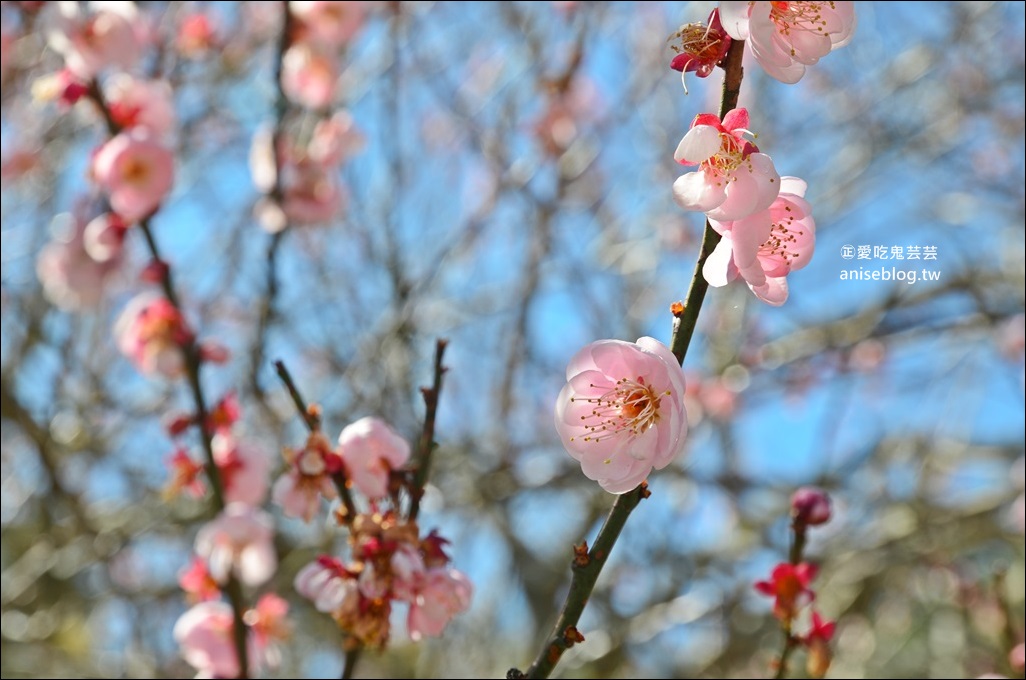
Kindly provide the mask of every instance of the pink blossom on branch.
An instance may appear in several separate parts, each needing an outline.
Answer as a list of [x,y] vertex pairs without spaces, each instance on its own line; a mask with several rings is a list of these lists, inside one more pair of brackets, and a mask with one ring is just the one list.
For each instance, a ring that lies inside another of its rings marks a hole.
[[804,76],[807,66],[816,64],[818,60],[833,50],[846,45],[851,41],[857,23],[853,2],[816,2],[810,1],[788,2],[749,2],[729,1],[720,3],[720,16],[725,30],[733,39],[746,41],[746,48],[770,76],[782,82],[792,84],[797,82]]
[[802,563],[795,565],[788,563],[781,563],[774,568],[769,581],[757,581],[753,587],[761,594],[774,597],[774,615],[781,621],[791,621],[796,616],[799,609],[813,600],[815,595],[809,586],[817,573],[817,566],[807,563]]
[[115,324],[114,335],[120,351],[132,361],[143,374],[158,373],[168,378],[178,378],[185,372],[185,362],[182,346],[191,340],[192,334],[179,310],[164,297],[155,293],[142,293],[129,302]]
[[689,131],[680,142],[674,156],[675,160],[682,165],[699,165],[698,170],[679,177],[673,184],[673,194],[676,201],[682,208],[706,213],[711,220],[738,220],[769,207],[777,196],[780,189],[780,179],[770,156],[758,152],[759,148],[743,137],[748,132],[749,118],[747,109],[732,109],[722,120],[712,114],[699,114],[693,121]]
[[55,23],[48,35],[49,45],[64,57],[68,68],[84,79],[91,79],[108,66],[127,68],[132,66],[141,52],[143,32],[134,2],[94,2],[84,3],[69,1],[53,3],[57,6]]
[[135,78],[125,73],[120,73],[108,79],[105,85],[105,95],[110,116],[122,129],[139,128],[146,131],[155,138],[164,137],[173,130],[176,118],[172,91],[168,82],[163,80],[146,80]]
[[196,553],[206,560],[210,573],[217,582],[223,584],[228,581],[229,574],[234,573],[243,584],[256,587],[263,584],[272,576],[277,567],[277,558],[273,543],[272,518],[266,513],[241,503],[231,503],[213,520],[201,528],[196,537],[195,546]]
[[793,177],[783,177],[780,183],[780,193],[769,208],[738,220],[726,221],[710,220],[710,225],[723,236],[703,267],[703,275],[710,286],[721,287],[741,276],[758,299],[777,307],[787,301],[789,292],[786,277],[790,272],[805,267],[813,255],[815,243],[815,224],[811,212],[811,207],[803,198],[807,186],[804,181]]
[[410,455],[410,445],[382,420],[372,417],[365,417],[343,429],[339,436],[339,452],[344,462],[348,478],[361,493],[371,500],[382,498],[387,495],[390,472],[399,468],[407,461]]
[[36,262],[36,272],[47,298],[54,304],[66,310],[76,310],[98,304],[102,298],[108,280],[119,268],[122,261],[121,255],[108,251],[109,257],[101,261],[93,258],[86,247],[86,232],[92,223],[87,224],[80,216],[64,213],[54,218],[55,238],[41,249]]
[[350,41],[363,25],[366,10],[363,2],[337,2],[322,0],[295,0],[288,5],[294,17],[300,22],[299,39],[308,39],[328,47],[338,47]]
[[[679,39],[680,44],[671,44],[672,49],[677,53],[671,62],[670,67],[682,73],[682,83],[687,72],[694,72],[697,77],[705,78],[711,75],[716,65],[724,59],[730,47],[731,39],[724,30],[720,21],[718,9],[714,9],[709,16],[707,24],[695,23],[684,24],[669,40]],[[685,93],[688,87],[684,82]]]
[[811,617],[811,627],[809,631],[801,640],[808,648],[807,671],[812,678],[822,678],[828,670],[832,660],[832,656],[829,644],[834,634],[836,625],[833,621],[824,620],[818,612],[813,611]]
[[211,575],[204,560],[196,556],[193,561],[179,576],[179,585],[188,595],[191,601],[200,602],[218,599],[220,595],[220,588],[218,583]]
[[407,620],[407,629],[412,640],[417,641],[425,636],[436,637],[440,636],[451,619],[469,607],[473,592],[473,585],[464,573],[452,568],[441,567],[431,569],[424,573],[417,588],[415,597],[411,603]]
[[268,491],[269,458],[262,449],[252,443],[240,441],[228,431],[222,431],[215,434],[212,439],[212,447],[215,461],[219,469],[226,503],[242,503],[253,506],[259,506],[264,500]]
[[148,216],[158,207],[172,187],[174,178],[174,161],[172,153],[166,148],[158,143],[144,130],[121,132],[104,144],[94,156],[92,168],[95,179],[108,195],[112,208],[129,224]]
[[338,75],[334,59],[329,55],[307,44],[293,44],[283,56],[282,71],[282,88],[288,98],[295,103],[313,109],[321,109],[327,107],[334,97]]
[[611,493],[622,494],[638,486],[653,470],[665,467],[683,451],[688,424],[684,405],[685,389],[684,374],[675,358],[664,345],[649,337],[642,337],[635,343],[613,340],[601,340],[586,346],[571,359],[566,372],[567,382],[557,399],[555,411],[556,428],[569,454],[581,463],[583,473]]
[[233,678],[239,675],[239,664],[233,641],[233,631],[234,619],[232,609],[228,603],[220,601],[207,601],[195,605],[184,613],[176,622],[173,631],[174,637],[186,662],[197,669],[200,677],[223,678]]
[[321,612],[330,614],[337,619],[356,613],[360,596],[355,573],[346,568],[340,560],[324,555],[299,570],[295,578],[294,587],[299,594],[314,603],[316,609]]
[[309,523],[317,512],[322,497],[330,501],[337,498],[337,491],[331,476],[342,470],[342,459],[339,454],[332,450],[326,438],[319,431],[310,435],[303,449],[298,450],[286,449],[285,456],[289,468],[273,485],[272,500],[282,507],[285,516],[300,518]]

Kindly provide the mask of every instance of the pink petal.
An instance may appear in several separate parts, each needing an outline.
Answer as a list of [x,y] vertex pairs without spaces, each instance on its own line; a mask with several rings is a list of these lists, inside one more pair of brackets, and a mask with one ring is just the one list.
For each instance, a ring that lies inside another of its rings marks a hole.
[[756,287],[749,286],[754,294],[762,301],[773,306],[782,306],[788,297],[788,286],[786,277],[777,277],[779,278],[768,277],[763,285]]
[[703,276],[710,286],[719,287],[725,286],[731,281],[737,278],[738,271],[733,261],[732,244],[731,238],[725,235],[707,259],[703,267]]
[[728,112],[723,119],[723,126],[727,131],[742,130],[747,130],[750,123],[749,114],[746,108],[735,108]]
[[753,5],[767,4],[769,3],[753,3],[745,1],[724,1],[719,3],[719,17],[724,29],[731,38],[738,40],[747,40],[749,36],[749,12]]
[[708,212],[721,205],[726,199],[724,188],[707,179],[703,171],[686,173],[675,181],[673,187],[673,195],[676,202],[684,209],[702,212]]
[[713,127],[706,125],[700,125],[691,129],[682,139],[675,152],[674,159],[679,163],[689,165],[699,164],[712,156],[719,151],[721,146],[720,133]]

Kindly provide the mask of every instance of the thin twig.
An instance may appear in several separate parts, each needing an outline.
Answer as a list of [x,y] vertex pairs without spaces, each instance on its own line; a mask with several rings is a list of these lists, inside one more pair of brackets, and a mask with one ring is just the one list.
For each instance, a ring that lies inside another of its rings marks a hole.
[[[576,627],[604,564],[630,514],[642,499],[648,496],[647,484],[643,484],[634,490],[617,497],[590,551],[586,552],[586,544],[575,550],[570,587],[552,634],[546,640],[533,663],[526,673],[527,678],[545,678],[549,676],[565,650],[581,639]],[[686,356],[708,286],[701,274],[702,266],[720,238],[707,222],[700,256],[696,265],[683,311],[679,317],[675,317],[671,351],[682,365]],[[725,74],[720,109],[720,118],[736,106],[743,74],[742,64],[744,41],[734,41],[724,61]]]
[[443,357],[448,341],[444,339],[438,339],[436,343],[432,386],[428,388],[421,388],[426,408],[425,419],[418,449],[417,458],[413,472],[413,477],[410,489],[411,503],[408,517],[411,522],[416,520],[419,513],[420,503],[429,474],[431,458],[435,446],[434,439],[434,433],[438,402],[446,369],[443,365]]

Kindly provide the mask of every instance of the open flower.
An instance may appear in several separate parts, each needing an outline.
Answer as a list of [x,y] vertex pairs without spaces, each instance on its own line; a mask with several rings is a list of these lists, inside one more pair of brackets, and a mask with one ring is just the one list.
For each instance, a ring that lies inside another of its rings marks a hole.
[[712,220],[738,220],[769,207],[777,196],[780,189],[780,179],[770,156],[758,152],[758,147],[743,137],[750,122],[746,108],[732,110],[725,115],[722,122],[714,114],[699,114],[692,123],[691,128],[678,145],[674,158],[682,165],[699,165],[698,170],[681,176],[673,184],[673,194],[676,201],[684,209],[704,212]]
[[147,216],[155,210],[171,189],[174,178],[174,162],[172,152],[156,142],[144,129],[119,133],[103,145],[93,159],[93,172],[97,181],[108,195],[112,207],[129,225]]
[[270,461],[264,450],[251,443],[243,443],[227,431],[216,433],[212,440],[214,459],[219,469],[226,503],[243,503],[253,506],[258,506],[263,502],[267,492]]
[[814,564],[802,563],[795,565],[788,563],[781,563],[774,568],[769,581],[759,581],[755,583],[755,588],[759,593],[774,597],[774,614],[779,620],[787,622],[793,620],[799,609],[814,598],[814,593],[809,586],[818,571]]
[[136,128],[144,129],[159,139],[169,133],[175,125],[175,114],[172,91],[168,82],[164,80],[148,80],[138,79],[124,73],[119,73],[108,80],[105,86],[106,97],[111,118],[123,129]]
[[834,622],[823,619],[818,612],[813,611],[811,617],[811,627],[809,631],[801,640],[808,648],[807,671],[812,678],[822,678],[826,673],[832,661],[832,657],[829,643],[834,634],[836,625]]
[[342,470],[342,459],[336,452],[332,451],[326,438],[319,432],[314,432],[308,437],[305,447],[298,451],[290,449],[285,449],[285,457],[291,468],[274,483],[271,497],[275,503],[281,506],[286,516],[303,518],[305,522],[310,522],[318,510],[321,497],[331,501],[337,498],[337,492],[331,476]]
[[102,298],[108,280],[119,268],[123,258],[120,248],[117,252],[112,248],[102,249],[105,259],[97,260],[90,253],[91,248],[87,245],[86,234],[96,220],[88,224],[78,215],[63,213],[54,218],[55,238],[40,250],[36,264],[36,271],[46,296],[51,302],[64,309],[73,310],[98,304]]
[[410,445],[383,421],[372,417],[365,417],[343,429],[339,437],[339,451],[345,465],[349,478],[357,489],[369,499],[378,499],[387,495],[390,471],[400,468],[410,457]]
[[62,1],[56,3],[57,13],[54,27],[47,37],[52,48],[64,56],[68,68],[84,79],[91,79],[108,66],[131,67],[141,51],[142,42],[137,10],[133,2],[90,2],[85,10],[86,3]]
[[200,602],[218,599],[220,595],[219,583],[211,576],[204,559],[196,557],[190,565],[179,574],[179,585],[188,595],[190,600],[194,602]]
[[288,5],[292,13],[302,26],[302,38],[308,38],[327,47],[337,47],[349,41],[361,27],[364,21],[365,9],[363,2],[337,2],[321,0],[295,0]]
[[710,225],[722,235],[721,241],[703,266],[703,275],[709,284],[716,287],[723,286],[741,276],[758,298],[771,305],[780,306],[787,300],[789,292],[786,277],[791,271],[803,268],[812,257],[815,243],[815,223],[811,214],[811,207],[803,198],[807,184],[795,177],[783,177],[781,181],[780,193],[769,208],[742,219],[725,222],[710,219]]
[[282,88],[288,98],[295,103],[313,109],[320,109],[329,105],[334,96],[336,80],[338,76],[334,61],[330,56],[306,44],[295,44],[290,47],[283,56],[282,69]]
[[273,543],[272,521],[268,514],[241,503],[232,503],[215,519],[201,528],[197,535],[195,545],[196,553],[206,560],[211,575],[218,583],[225,584],[233,572],[245,585],[260,586],[272,576],[277,567],[277,559]]
[[[671,62],[671,68],[682,72],[682,83],[687,72],[694,72],[697,77],[705,78],[711,74],[718,63],[725,58],[732,39],[724,30],[720,21],[718,9],[713,9],[708,18],[708,24],[694,23],[684,24],[669,40],[679,39],[680,44],[671,44],[672,49],[677,53]],[[686,82],[684,88],[687,93]]]
[[761,2],[729,1],[720,3],[720,16],[725,30],[733,39],[746,41],[746,48],[770,76],[782,82],[792,84],[798,82],[805,74],[806,66],[816,64],[819,59],[833,50],[848,44],[852,38],[856,25],[854,2],[833,2],[800,1],[796,2]]
[[180,311],[164,297],[155,293],[142,293],[129,302],[115,324],[114,333],[120,351],[135,363],[138,369],[145,374],[158,373],[169,378],[179,378],[186,369],[182,347],[192,336]]
[[340,560],[326,555],[322,555],[299,571],[295,578],[294,585],[296,590],[300,595],[313,602],[317,610],[340,619],[357,611],[360,596],[355,573],[347,569]]
[[635,343],[613,340],[601,340],[586,346],[571,359],[566,372],[567,382],[556,401],[555,416],[556,428],[569,454],[581,463],[584,474],[611,493],[624,493],[638,486],[653,470],[665,467],[683,450],[687,428],[684,374],[675,358],[664,345],[650,337],[642,337]]
[[188,663],[199,671],[200,677],[225,678],[237,678],[239,671],[239,664],[233,641],[234,618],[231,606],[224,601],[207,601],[195,605],[184,613],[176,622],[173,631],[174,638],[180,647],[182,656]]
[[473,585],[464,573],[452,568],[441,567],[428,570],[421,579],[408,613],[407,626],[411,638],[416,642],[425,636],[435,637],[440,636],[451,619],[469,607],[473,592]]

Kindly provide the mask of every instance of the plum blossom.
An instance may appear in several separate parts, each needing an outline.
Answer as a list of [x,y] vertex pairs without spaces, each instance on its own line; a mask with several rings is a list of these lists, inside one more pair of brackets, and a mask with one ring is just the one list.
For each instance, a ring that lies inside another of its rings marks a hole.
[[813,611],[811,615],[811,627],[809,631],[801,640],[808,648],[807,671],[812,678],[822,678],[826,673],[831,663],[832,659],[829,643],[834,635],[836,624],[822,618],[819,612]]
[[319,109],[327,107],[333,99],[338,75],[334,60],[328,55],[307,44],[301,43],[290,46],[283,57],[282,68],[282,88],[288,98],[295,103],[313,109]]
[[189,566],[179,574],[179,584],[193,602],[200,602],[218,599],[220,595],[219,584],[211,575],[204,560],[196,557]]
[[676,359],[663,344],[650,337],[642,337],[635,343],[613,340],[597,341],[580,350],[571,360],[566,370],[567,382],[556,401],[555,414],[556,428],[569,454],[581,463],[585,476],[598,482],[603,489],[618,495],[636,487],[655,469],[663,469],[683,451],[687,429],[687,418],[684,404],[685,377]]
[[192,336],[180,311],[164,297],[155,293],[147,292],[136,296],[126,307],[115,324],[114,333],[120,351],[132,361],[140,371],[146,374],[158,373],[169,378],[178,378],[184,373],[185,364],[182,346],[191,340]]
[[266,582],[273,574],[277,567],[277,558],[273,543],[272,521],[269,514],[242,503],[231,503],[212,521],[201,528],[196,537],[195,546],[196,553],[206,561],[211,575],[218,583],[225,584],[232,573],[243,583],[250,586],[258,586]]
[[450,620],[456,615],[468,609],[472,597],[473,587],[466,575],[456,569],[445,567],[431,569],[425,572],[416,590],[416,597],[411,603],[408,615],[407,626],[410,637],[417,642],[425,636],[437,637],[441,635]]
[[791,498],[791,516],[796,525],[807,526],[814,526],[823,524],[829,521],[831,517],[831,500],[829,495],[822,490],[814,487],[803,487],[794,492]]
[[716,287],[723,286],[740,276],[759,299],[773,306],[780,306],[787,300],[789,292],[786,277],[790,272],[804,267],[812,257],[815,244],[815,224],[811,212],[811,207],[803,198],[807,186],[804,181],[793,177],[783,177],[780,183],[780,194],[767,209],[738,220],[723,222],[711,219],[709,224],[723,236],[703,267],[703,275],[709,284]]
[[93,219],[86,227],[83,237],[83,244],[88,255],[97,262],[103,263],[118,259],[122,254],[124,241],[127,228],[120,216],[113,213],[105,213]]
[[737,220],[768,208],[777,196],[780,189],[780,179],[770,156],[758,152],[758,147],[743,137],[748,132],[749,116],[745,108],[730,110],[721,121],[714,114],[700,114],[693,120],[691,128],[678,145],[674,158],[681,165],[699,165],[698,170],[683,175],[674,182],[673,193],[676,201],[683,209],[704,212],[712,220]]
[[323,0],[295,0],[288,5],[294,17],[299,20],[302,27],[302,36],[327,47],[337,47],[349,41],[361,28],[364,20],[365,8],[363,2],[335,2]]
[[173,631],[174,637],[186,662],[198,670],[200,677],[210,677],[233,678],[239,675],[239,666],[238,659],[233,642],[233,629],[234,621],[232,609],[228,603],[220,601],[206,601],[195,605],[184,613],[176,622]]
[[410,455],[410,445],[383,421],[373,417],[365,417],[345,427],[339,435],[339,453],[343,460],[349,478],[357,489],[369,499],[378,499],[387,496],[390,472],[397,469],[406,463]]
[[672,49],[677,53],[671,62],[671,68],[681,72],[685,93],[687,93],[685,77],[688,72],[694,72],[697,77],[704,78],[710,76],[716,65],[725,58],[730,46],[731,38],[724,30],[720,21],[718,9],[713,9],[709,16],[707,24],[689,23],[682,26],[669,40],[679,39],[680,44],[671,44]]
[[175,497],[183,491],[195,498],[201,498],[206,492],[206,487],[201,476],[204,470],[203,464],[194,460],[184,448],[178,448],[167,462],[172,476],[164,490],[164,498],[168,500]]
[[264,451],[251,443],[240,442],[229,431],[223,430],[213,435],[212,444],[214,460],[219,469],[226,503],[242,503],[257,507],[263,502],[267,494],[270,460]]
[[69,1],[56,2],[57,14],[53,29],[49,32],[48,39],[51,47],[64,56],[67,67],[84,79],[91,79],[108,66],[130,68],[139,56],[142,46],[142,33],[135,2],[89,2],[87,8],[83,10],[84,3]]
[[347,569],[339,559],[324,555],[302,568],[295,577],[294,585],[296,590],[300,595],[314,603],[315,608],[319,611],[330,614],[336,618],[340,618],[356,612],[360,596],[355,573]]
[[108,280],[119,269],[122,259],[121,250],[105,249],[103,260],[93,258],[86,246],[86,232],[93,223],[88,224],[79,216],[64,213],[54,218],[55,238],[41,249],[36,264],[36,272],[47,298],[62,309],[74,310],[99,304]]
[[251,632],[249,640],[249,656],[255,660],[257,666],[268,666],[274,668],[280,664],[281,655],[277,643],[284,641],[291,635],[291,626],[287,618],[289,607],[288,601],[273,593],[266,593],[260,597],[255,606],[244,613],[243,619]]
[[201,12],[195,12],[184,17],[179,26],[175,42],[178,53],[187,58],[196,59],[203,57],[217,43],[217,37],[213,21],[209,15]]
[[284,455],[289,468],[273,485],[272,498],[275,503],[281,506],[286,516],[301,518],[306,522],[310,522],[318,510],[321,497],[331,501],[337,498],[337,490],[331,477],[342,469],[342,459],[336,452],[332,451],[326,438],[318,431],[309,436],[304,448],[299,450],[286,449]]
[[720,3],[720,16],[725,30],[733,39],[746,41],[745,47],[771,77],[788,84],[796,83],[804,76],[807,66],[816,64],[818,60],[833,50],[846,45],[852,40],[857,21],[853,2],[819,2],[809,1],[787,2],[760,2],[729,1]]
[[137,128],[147,131],[154,138],[161,138],[168,134],[175,126],[175,114],[173,96],[169,82],[162,80],[146,80],[135,78],[125,73],[119,73],[109,79],[105,86],[105,94],[110,117],[123,129]]
[[773,570],[769,581],[759,581],[755,583],[755,589],[761,594],[774,597],[774,615],[780,620],[785,622],[793,620],[799,609],[814,598],[814,593],[809,586],[818,571],[814,564],[802,563],[796,565],[788,563],[780,563]]
[[155,141],[146,131],[134,130],[120,133],[105,143],[94,156],[92,168],[95,179],[107,193],[112,207],[127,223],[133,223],[149,215],[157,208],[171,188],[174,180],[174,160],[171,151]]

